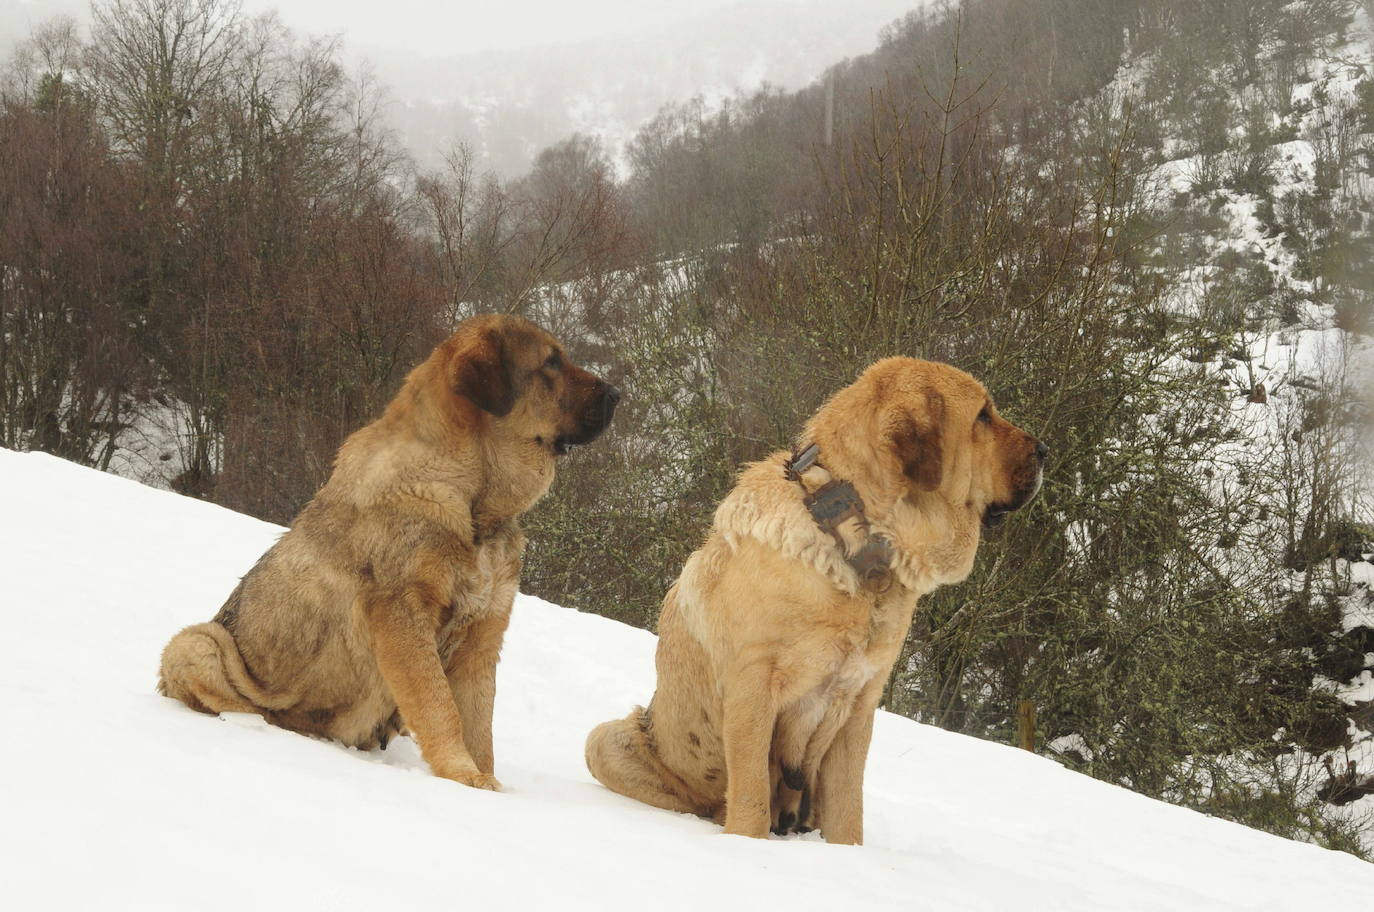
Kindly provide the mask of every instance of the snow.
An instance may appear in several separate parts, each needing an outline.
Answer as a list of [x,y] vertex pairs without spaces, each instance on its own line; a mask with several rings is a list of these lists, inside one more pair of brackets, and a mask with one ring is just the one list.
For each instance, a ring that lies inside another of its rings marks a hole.
[[783,901],[795,908],[1276,910],[1362,902],[1374,891],[1374,867],[1344,854],[1289,841],[1155,801],[1065,770],[1048,759],[880,713],[867,776],[867,845],[830,846],[811,836],[759,841],[725,836],[710,822],[649,808],[604,790],[582,766],[582,738],[595,723],[622,715],[653,691],[653,635],[522,595],[501,662],[496,717],[498,795],[432,778],[408,738],[383,751],[361,752],[272,728],[255,716],[205,717],[154,693],[157,655],[175,629],[210,617],[239,576],[282,530],[257,520],[43,455],[0,452],[0,710],[10,739],[0,766],[0,875],[13,908],[376,908],[379,903],[446,908],[682,908]]
[[[170,489],[172,480],[185,471],[192,440],[189,430],[189,409],[184,403],[164,398],[136,404],[125,419],[127,423],[117,434],[108,471],[153,487]],[[218,447],[214,447],[212,458],[218,460]]]
[[1360,626],[1374,627],[1374,564],[1367,562],[1348,564],[1351,575],[1353,595],[1345,602],[1345,611],[1343,619],[1343,629],[1348,631]]

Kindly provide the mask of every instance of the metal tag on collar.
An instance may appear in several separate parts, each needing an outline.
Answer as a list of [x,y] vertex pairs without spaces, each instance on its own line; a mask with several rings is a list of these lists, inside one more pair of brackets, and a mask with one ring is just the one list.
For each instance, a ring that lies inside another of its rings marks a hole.
[[891,563],[894,551],[891,543],[885,536],[875,535],[869,539],[855,555],[848,560],[859,576],[864,588],[880,594],[886,592],[892,584]]
[[815,465],[819,455],[819,448],[818,444],[813,443],[794,456],[787,464],[785,468],[787,476],[793,480],[797,480],[802,474]]

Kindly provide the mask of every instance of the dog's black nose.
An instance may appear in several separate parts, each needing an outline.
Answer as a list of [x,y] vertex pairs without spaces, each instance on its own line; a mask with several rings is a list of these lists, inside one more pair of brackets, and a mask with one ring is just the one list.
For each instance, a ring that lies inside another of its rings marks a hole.
[[1038,460],[1043,463],[1045,460],[1049,452],[1048,447],[1043,442],[1037,441],[1034,452]]
[[608,410],[613,408],[617,405],[621,398],[621,393],[619,389],[612,385],[608,384],[605,392],[603,398],[604,403]]

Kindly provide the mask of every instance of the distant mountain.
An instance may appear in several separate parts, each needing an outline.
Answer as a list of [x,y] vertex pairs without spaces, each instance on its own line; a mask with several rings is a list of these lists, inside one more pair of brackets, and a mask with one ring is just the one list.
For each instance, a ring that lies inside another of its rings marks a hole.
[[[345,55],[359,64],[366,60],[387,96],[389,120],[422,166],[434,166],[453,143],[464,142],[475,152],[479,168],[512,177],[524,172],[537,151],[577,131],[600,136],[614,155],[639,126],[665,104],[702,95],[710,102],[767,85],[794,89],[806,85],[835,61],[872,50],[881,29],[924,0],[854,0],[843,5],[823,0],[739,0],[731,5],[712,6],[659,26],[631,25],[600,37],[561,44],[465,53],[440,58],[381,44],[364,32],[344,32]],[[36,25],[55,15],[69,15],[85,23],[90,18],[87,0],[3,0],[0,4],[0,57]],[[283,20],[297,30],[309,30],[308,17],[288,0],[280,4]],[[246,3],[250,11],[266,7],[266,3]]]
[[708,10],[689,20],[658,29],[559,45],[421,59],[395,51],[368,51],[380,81],[392,89],[394,124],[422,164],[436,161],[440,150],[458,140],[470,144],[483,165],[507,176],[521,173],[538,150],[574,132],[596,134],[614,154],[641,124],[665,104],[701,95],[709,102],[769,85],[793,89],[805,86],[836,60],[871,50],[881,29],[921,0],[861,0],[843,5],[820,0],[765,0]]

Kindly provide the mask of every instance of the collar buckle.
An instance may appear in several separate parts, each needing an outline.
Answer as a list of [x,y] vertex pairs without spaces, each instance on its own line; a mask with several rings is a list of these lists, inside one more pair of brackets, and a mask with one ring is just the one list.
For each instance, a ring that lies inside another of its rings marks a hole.
[[[819,463],[819,446],[813,443],[793,455],[783,466],[784,476],[802,489],[804,503],[816,524],[834,539],[866,590],[880,595],[891,587],[893,576],[890,564],[895,553],[892,544],[885,536],[871,534],[862,499],[852,483],[835,479]],[[803,477],[811,468],[819,468],[827,480],[812,491]],[[860,544],[848,542],[839,527],[852,519]]]

